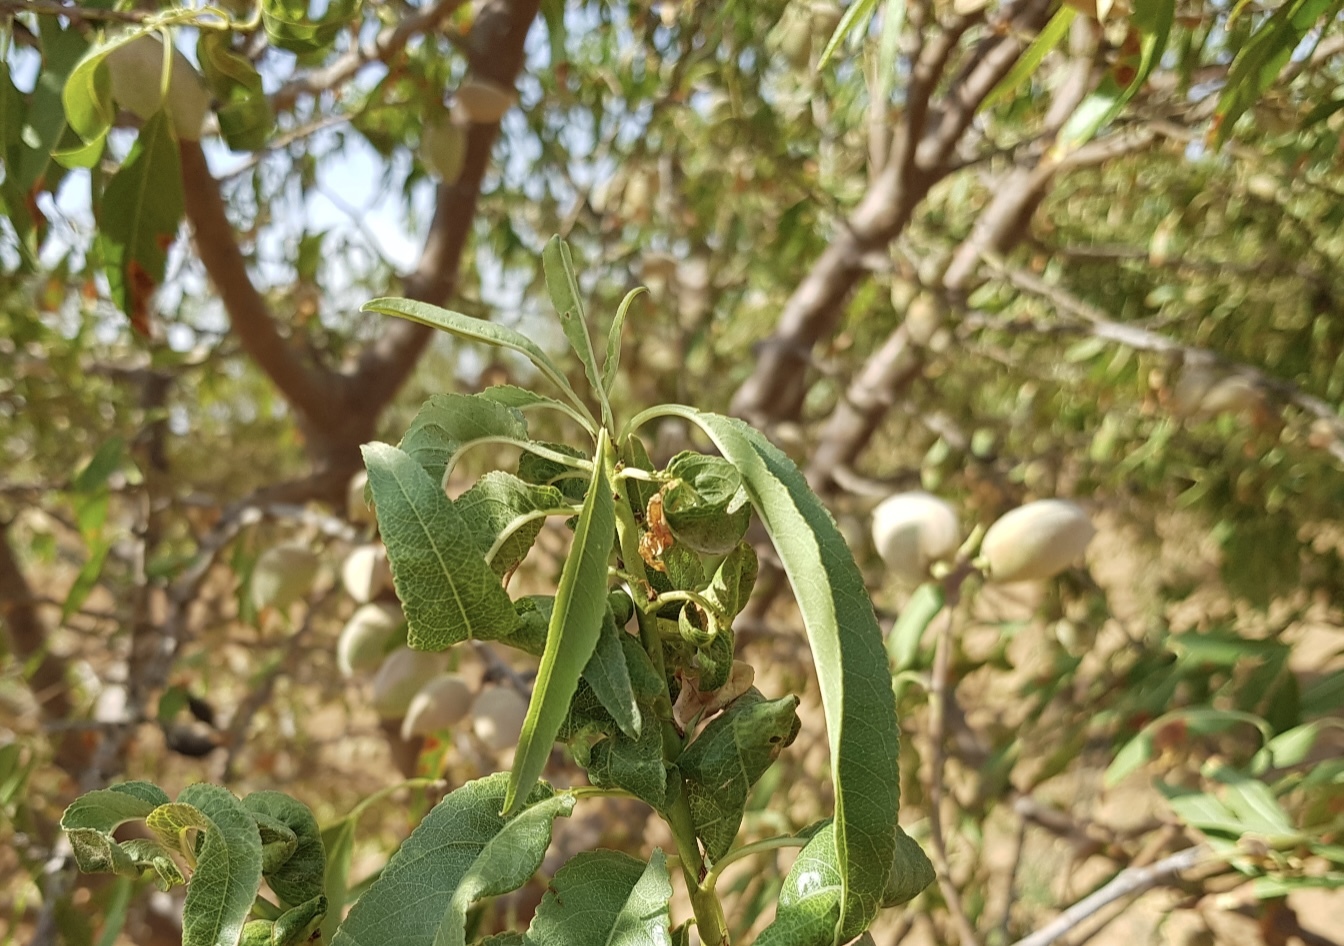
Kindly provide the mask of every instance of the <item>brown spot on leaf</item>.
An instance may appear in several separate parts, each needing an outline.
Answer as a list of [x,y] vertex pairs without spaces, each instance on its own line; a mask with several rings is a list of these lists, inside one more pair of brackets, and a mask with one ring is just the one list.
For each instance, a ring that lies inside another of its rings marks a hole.
[[128,260],[125,271],[127,312],[132,328],[141,336],[147,338],[152,336],[150,303],[152,295],[157,287],[157,282],[136,259]]

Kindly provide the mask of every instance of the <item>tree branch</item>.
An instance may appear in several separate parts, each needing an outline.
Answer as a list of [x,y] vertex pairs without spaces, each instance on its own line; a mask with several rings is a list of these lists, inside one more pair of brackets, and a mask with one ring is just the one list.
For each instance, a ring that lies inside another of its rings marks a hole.
[[[873,180],[851,216],[786,302],[775,331],[761,346],[755,371],[741,384],[732,401],[732,411],[759,425],[798,417],[807,387],[806,369],[811,349],[838,326],[847,297],[868,271],[863,261],[866,254],[889,244],[905,227],[930,188],[947,173],[951,152],[984,98],[1012,66],[1045,20],[1049,0],[1022,0],[1006,10],[1006,28],[982,39],[960,81],[952,86],[934,120],[921,133],[923,115],[965,21],[960,20],[946,31],[937,33],[923,44],[902,123],[885,170]],[[912,148],[915,134],[921,141]]]
[[274,316],[252,280],[219,191],[218,183],[211,175],[199,142],[181,141],[180,146],[187,218],[193,227],[197,251],[217,290],[240,344],[277,387],[287,401],[310,420],[320,420],[330,411],[333,391],[330,376],[305,359],[278,331]]
[[[470,127],[464,168],[456,183],[440,186],[435,214],[422,253],[413,273],[406,279],[403,291],[407,297],[439,305],[446,303],[455,290],[461,257],[470,236],[482,182],[488,167],[499,124],[475,124]],[[471,73],[512,89],[523,63],[525,39],[538,10],[539,0],[489,0],[477,15],[469,39]],[[379,406],[388,403],[402,385],[434,335],[432,328],[403,320],[392,320],[374,343],[363,351],[352,374],[345,376],[345,389]]]
[[1183,871],[1193,868],[1210,855],[1208,847],[1200,845],[1183,850],[1149,866],[1124,870],[1097,891],[1070,907],[1056,919],[1032,934],[1016,942],[1013,946],[1050,946],[1057,940],[1110,904],[1123,898],[1145,892],[1174,878]]

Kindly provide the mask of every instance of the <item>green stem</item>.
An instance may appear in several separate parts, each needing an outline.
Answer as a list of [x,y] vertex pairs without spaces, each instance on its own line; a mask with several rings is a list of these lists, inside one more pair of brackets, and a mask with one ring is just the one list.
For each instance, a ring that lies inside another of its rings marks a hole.
[[694,829],[686,797],[683,792],[665,814],[677,847],[689,896],[695,916],[701,942],[707,946],[729,946],[730,941],[723,909],[714,887],[714,875],[707,871],[695,839]]
[[760,853],[783,848],[806,846],[809,839],[791,835],[785,835],[765,839],[739,846],[725,854],[708,872],[704,882],[705,886],[713,886],[726,866],[740,859]]

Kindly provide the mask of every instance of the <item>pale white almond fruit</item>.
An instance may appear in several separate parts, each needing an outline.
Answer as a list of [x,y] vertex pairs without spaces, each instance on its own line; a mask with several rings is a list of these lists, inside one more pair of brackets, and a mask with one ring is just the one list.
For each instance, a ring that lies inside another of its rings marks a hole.
[[467,132],[462,126],[452,121],[449,114],[445,113],[427,120],[421,134],[420,156],[427,168],[444,184],[453,185],[461,175],[465,162],[467,146]]
[[365,499],[365,492],[368,482],[367,472],[361,469],[351,479],[347,488],[346,509],[346,517],[350,522],[361,525],[372,525],[377,521],[372,504]]
[[424,653],[404,646],[392,651],[383,661],[371,684],[373,707],[381,719],[402,719],[415,695],[428,681],[445,671],[446,657],[443,653]]
[[988,580],[998,583],[1049,579],[1079,561],[1095,533],[1095,528],[1084,510],[1076,504],[1065,500],[1048,499],[1028,503],[1005,514],[988,529],[981,546],[981,554],[986,564]]
[[364,605],[355,611],[344,627],[337,645],[337,663],[341,673],[347,678],[356,674],[372,671],[378,667],[405,620],[400,608],[396,604],[380,602]]
[[501,686],[487,687],[478,695],[471,708],[473,732],[489,750],[497,752],[514,747],[519,739],[528,707],[527,700],[513,688]]
[[456,102],[471,122],[482,124],[491,124],[500,121],[503,116],[514,103],[516,94],[510,89],[488,80],[472,78],[462,83],[455,95]]
[[[120,45],[107,54],[104,61],[108,69],[112,99],[119,105],[143,120],[148,120],[165,103],[162,91],[163,47],[161,39],[155,34],[147,34]],[[187,58],[174,48],[167,97],[167,114],[178,137],[185,140],[199,140],[206,116],[210,109],[210,96],[200,76]]]
[[404,740],[409,740],[416,736],[427,735],[451,728],[465,717],[471,709],[474,695],[468,683],[459,674],[449,673],[435,678],[424,685],[412,699],[402,724],[401,735]]
[[874,543],[879,555],[890,570],[906,581],[914,583],[924,580],[932,563],[948,557],[957,550],[960,539],[960,530],[955,509],[947,502],[926,492],[912,491],[891,496],[881,502],[873,511],[872,531]]
[[254,606],[259,609],[273,607],[283,610],[308,592],[316,575],[320,562],[318,556],[305,546],[297,544],[283,544],[268,549],[258,558],[252,573],[250,585],[251,595]]
[[383,591],[392,588],[392,575],[385,547],[379,543],[372,543],[355,548],[346,558],[342,567],[342,580],[344,588],[353,600],[362,604],[377,598]]

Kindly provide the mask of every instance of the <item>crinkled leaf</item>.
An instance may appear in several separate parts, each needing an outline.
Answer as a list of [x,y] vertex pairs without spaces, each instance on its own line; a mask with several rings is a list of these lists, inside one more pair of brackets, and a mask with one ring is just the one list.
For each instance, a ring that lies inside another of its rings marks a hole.
[[483,555],[496,548],[489,564],[495,574],[502,577],[513,572],[529,552],[545,521],[546,514],[568,514],[572,511],[561,493],[554,487],[530,484],[507,472],[493,471],[486,474],[454,502]]
[[769,701],[753,688],[729,706],[723,714],[713,719],[678,759],[693,824],[709,858],[717,861],[729,850],[741,824],[748,794],[753,785],[797,735],[802,723],[797,715],[798,698],[792,695]]
[[688,452],[680,454],[669,463],[667,473],[674,478],[663,490],[663,514],[676,539],[698,552],[715,555],[728,553],[740,542],[750,524],[751,508],[738,471],[731,463],[721,458]]
[[146,820],[161,838],[171,833],[182,839],[186,827],[200,828],[202,834],[194,844],[196,861],[183,910],[183,946],[231,946],[238,941],[262,880],[262,857],[260,837],[254,819],[233,794],[220,786],[198,783],[184,789],[175,804],[160,807]]
[[724,619],[730,622],[741,612],[748,602],[755,585],[759,571],[758,558],[752,544],[741,541],[721,562],[704,594],[707,599],[718,607]]
[[98,211],[98,240],[113,299],[142,335],[149,332],[150,297],[164,279],[168,250],[176,239],[185,211],[179,152],[166,111],[159,110],[145,123],[128,157],[106,185]]
[[449,393],[432,395],[422,406],[409,426],[398,447],[417,461],[435,483],[442,483],[447,465],[463,443],[484,437],[495,436],[519,440],[528,439],[526,420],[518,410],[484,397]]
[[884,893],[891,868],[899,803],[898,733],[892,684],[880,630],[861,575],[838,528],[794,464],[760,434],[738,420],[678,407],[663,408],[704,428],[724,456],[737,467],[752,503],[773,541],[795,592],[816,664],[831,753],[832,779],[836,794],[836,828],[834,839],[845,890],[841,936],[853,937],[872,921]]
[[382,538],[386,546],[396,589],[407,616],[409,645],[419,650],[439,650],[468,639],[494,640],[508,635],[518,623],[511,601],[488,566],[457,509],[421,465],[401,450],[379,442],[362,446]]
[[[554,485],[566,499],[572,502],[580,502],[585,498],[588,482],[587,477],[580,475],[574,467],[534,453],[524,452],[519,459],[517,470],[518,477],[528,483],[543,485]],[[538,445],[555,452],[581,459],[588,459],[583,452],[566,444],[539,442]]]
[[582,675],[598,699],[611,715],[623,733],[637,739],[641,729],[641,716],[633,690],[621,638],[630,636],[617,627],[612,611],[608,606],[604,616],[597,643]]
[[647,726],[638,736],[632,737],[618,731],[592,747],[587,771],[592,784],[606,788],[619,788],[641,799],[657,810],[665,810],[668,802],[668,771],[663,759],[663,739],[657,726]]
[[331,0],[325,5],[325,13],[316,19],[309,18],[309,0],[262,0],[262,21],[269,40],[277,47],[299,54],[319,53],[329,48],[340,33],[358,16],[362,0]]
[[540,865],[550,839],[553,818],[570,813],[574,803],[571,795],[556,795],[544,784],[535,786],[515,816],[507,818],[500,814],[509,778],[502,772],[468,783],[444,798],[424,819],[388,862],[381,875],[355,904],[333,939],[333,946],[429,946],[464,941],[460,918],[474,898],[507,892],[522,885]]
[[611,488],[602,458],[606,445],[605,433],[599,437],[598,461],[594,465],[592,482],[576,526],[573,543],[560,578],[544,650],[511,773],[506,805],[510,811],[530,790],[539,777],[565,719],[581,675],[596,646],[606,612],[607,571],[615,533],[615,511]]
[[61,819],[61,826],[69,836],[76,861],[81,871],[88,873],[117,873],[129,876],[138,876],[143,866],[113,838],[112,833],[122,823],[146,818],[159,805],[168,801],[167,796],[149,783],[124,783],[110,788],[85,793],[68,806]]
[[122,849],[136,865],[138,869],[151,869],[155,872],[157,885],[164,891],[187,882],[177,864],[158,841],[147,838],[136,838],[121,842]]
[[540,657],[544,651],[551,615],[554,605],[554,597],[546,595],[533,595],[519,598],[514,603],[514,609],[519,621],[514,630],[503,642],[533,656]]
[[301,802],[281,792],[263,791],[253,793],[243,798],[243,804],[249,811],[274,819],[290,831],[296,841],[284,860],[274,867],[266,867],[265,877],[274,892],[290,906],[303,904],[324,893],[324,877],[326,870],[326,856],[319,828],[311,810]]
[[380,298],[365,304],[362,309],[400,317],[446,331],[457,336],[517,351],[527,357],[539,371],[563,393],[592,427],[596,426],[591,415],[573,390],[565,376],[539,347],[525,336],[512,329],[424,303],[406,299]]
[[670,941],[669,902],[672,892],[664,854],[656,848],[648,865],[622,852],[601,850],[580,853],[559,869],[541,903],[525,938],[529,946],[571,946],[597,944],[608,946],[664,946]]
[[716,635],[705,645],[697,649],[696,664],[698,671],[698,680],[697,687],[702,693],[717,690],[728,682],[732,669],[734,654],[734,631],[729,627],[721,627]]
[[250,58],[232,48],[233,34],[214,30],[202,30],[197,45],[197,56],[205,83],[217,102],[216,111],[221,134],[230,148],[245,151],[257,150],[265,145],[275,125],[275,118],[260,76]]

